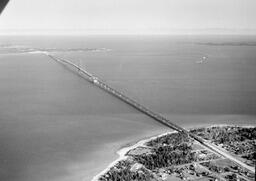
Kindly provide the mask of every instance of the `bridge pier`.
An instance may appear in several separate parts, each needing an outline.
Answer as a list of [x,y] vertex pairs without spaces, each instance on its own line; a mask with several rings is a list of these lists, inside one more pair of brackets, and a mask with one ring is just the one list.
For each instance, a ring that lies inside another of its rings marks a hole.
[[[243,167],[248,169],[254,173],[255,173],[255,170],[251,169],[243,164],[240,161],[233,157],[227,156],[227,154],[223,154],[223,152],[201,138],[191,133],[185,129],[171,122],[171,121],[157,113],[154,112],[140,104],[134,100],[126,96],[122,93],[112,88],[108,85],[92,74],[73,63],[68,60],[61,58],[48,54],[46,54],[47,56],[56,61],[62,63],[67,64],[77,69],[83,74],[89,77],[90,78],[86,80],[88,80],[95,85],[104,90],[110,94],[114,96],[133,107],[139,111],[147,115],[162,124],[172,129],[187,135],[198,142],[202,144],[202,145],[216,153],[234,161],[239,165],[243,166]],[[94,81],[97,80],[96,82]]]

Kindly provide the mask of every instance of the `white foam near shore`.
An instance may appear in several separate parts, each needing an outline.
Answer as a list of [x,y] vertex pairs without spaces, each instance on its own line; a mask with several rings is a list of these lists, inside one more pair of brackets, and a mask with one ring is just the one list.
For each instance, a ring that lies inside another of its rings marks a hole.
[[95,176],[93,177],[92,181],[98,181],[98,180],[100,177],[101,176],[108,172],[111,168],[119,162],[119,161],[124,160],[128,158],[128,156],[126,156],[126,153],[130,152],[129,151],[141,146],[145,146],[145,142],[146,143],[159,137],[165,136],[165,135],[174,133],[177,131],[169,131],[171,132],[167,132],[156,136],[153,136],[149,138],[138,141],[137,143],[130,146],[129,146],[122,148],[116,152],[119,156],[116,160],[109,164],[106,169],[105,169]]

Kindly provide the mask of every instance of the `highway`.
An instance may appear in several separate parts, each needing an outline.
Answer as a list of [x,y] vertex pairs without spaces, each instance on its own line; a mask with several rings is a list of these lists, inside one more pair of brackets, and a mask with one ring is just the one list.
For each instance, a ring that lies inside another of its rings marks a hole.
[[149,116],[164,125],[177,131],[182,132],[189,135],[190,133],[185,129],[171,122],[171,121],[164,117],[159,114],[152,111],[148,108],[140,104],[136,101],[135,100],[128,97],[119,91],[111,87],[105,83],[97,77],[96,76],[81,68],[77,65],[66,59],[65,59],[55,56],[48,54],[46,55],[51,58],[58,62],[67,64],[73,67],[83,74],[87,76],[89,78],[88,80],[95,85],[102,89],[121,100],[138,110],[143,113]]
[[136,101],[133,99],[128,97],[123,93],[113,88],[100,79],[96,76],[75,64],[71,61],[68,60],[48,53],[43,53],[46,55],[50,58],[62,64],[68,65],[74,68],[80,73],[89,78],[85,80],[87,80],[91,82],[91,83],[107,92],[133,107],[139,111],[145,114],[164,125],[172,129],[182,133],[186,134],[203,145],[203,146],[217,154],[225,158],[227,158],[233,161],[237,164],[249,170],[254,173],[255,173],[255,169],[254,168],[247,165],[231,155],[222,150],[216,146],[191,133],[187,130],[172,122],[168,119],[159,114],[140,104]]

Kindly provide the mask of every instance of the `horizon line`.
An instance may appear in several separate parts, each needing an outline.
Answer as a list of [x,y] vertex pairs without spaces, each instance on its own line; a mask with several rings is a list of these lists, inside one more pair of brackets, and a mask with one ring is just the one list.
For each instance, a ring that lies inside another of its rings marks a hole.
[[133,36],[230,36],[228,35],[233,36],[256,36],[256,32],[254,33],[110,33],[85,33],[81,34],[73,33],[75,34],[67,33],[1,33],[0,31],[0,36],[130,36],[128,35]]
[[1,36],[6,35],[72,35],[76,36],[93,35],[256,35],[256,29],[244,29],[212,28],[206,28],[204,29],[165,29],[161,30],[153,29],[144,30],[146,29],[140,30],[135,30],[119,29],[113,30],[91,29],[82,29],[78,30],[72,29],[0,29],[0,34]]

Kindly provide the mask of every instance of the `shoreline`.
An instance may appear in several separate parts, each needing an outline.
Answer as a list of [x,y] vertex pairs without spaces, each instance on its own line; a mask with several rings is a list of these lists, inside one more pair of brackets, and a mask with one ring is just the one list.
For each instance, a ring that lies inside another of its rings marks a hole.
[[117,163],[122,160],[124,160],[128,158],[129,157],[124,155],[129,152],[131,150],[136,148],[140,146],[144,146],[145,143],[152,140],[165,135],[170,134],[177,132],[178,131],[168,131],[170,132],[161,133],[163,134],[153,136],[148,138],[141,139],[138,141],[133,142],[136,144],[131,143],[125,144],[129,146],[124,146],[117,150],[116,153],[118,156],[118,158],[112,162],[102,171],[95,176],[93,178],[91,181],[98,181],[99,177],[103,175],[107,172]]
[[[167,132],[157,135],[151,137],[145,138],[140,139],[140,140],[129,143],[126,144],[119,149],[115,152],[118,156],[119,157],[112,162],[102,171],[96,175],[95,175],[91,181],[98,181],[99,178],[106,173],[116,164],[120,161],[128,158],[129,157],[124,155],[129,152],[131,150],[141,146],[145,146],[145,143],[160,137],[177,132],[176,130]],[[256,127],[252,125],[239,125],[221,124],[212,124],[214,125],[206,126],[200,126],[196,127],[194,126],[186,129],[190,130],[198,128],[203,128],[220,127],[230,126],[237,127],[243,127],[247,128]],[[133,144],[134,143],[136,144]]]

